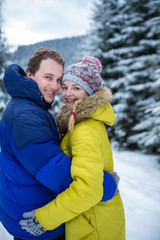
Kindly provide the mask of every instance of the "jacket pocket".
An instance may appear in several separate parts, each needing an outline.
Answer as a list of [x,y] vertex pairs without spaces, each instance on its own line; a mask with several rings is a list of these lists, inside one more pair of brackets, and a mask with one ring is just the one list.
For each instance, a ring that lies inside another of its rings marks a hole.
[[65,224],[66,240],[70,240],[81,239],[91,234],[94,230],[93,226],[90,224],[86,217],[82,214],[80,214],[75,218]]

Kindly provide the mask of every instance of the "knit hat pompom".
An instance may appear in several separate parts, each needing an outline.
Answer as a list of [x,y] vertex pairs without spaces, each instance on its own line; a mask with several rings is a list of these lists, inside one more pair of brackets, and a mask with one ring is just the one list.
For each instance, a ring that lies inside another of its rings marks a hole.
[[102,69],[102,66],[98,58],[96,58],[91,56],[87,56],[82,59],[82,63],[87,64],[88,64],[95,69],[99,71],[97,72],[101,73]]
[[65,70],[64,75],[62,80],[62,84],[65,80],[69,80],[74,82],[80,86],[90,95],[94,94],[97,91],[101,88],[102,82],[101,74],[102,66],[98,58],[96,58],[89,56],[87,56],[83,58],[82,61],[76,64],[74,64],[70,66]]

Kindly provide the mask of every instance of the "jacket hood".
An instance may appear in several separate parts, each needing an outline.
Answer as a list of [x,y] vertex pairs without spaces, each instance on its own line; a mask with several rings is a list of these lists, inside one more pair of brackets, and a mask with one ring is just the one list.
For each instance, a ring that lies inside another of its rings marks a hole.
[[[75,124],[85,119],[89,119],[90,118],[101,121],[110,126],[114,124],[115,119],[115,115],[112,107],[110,103],[112,96],[111,90],[108,87],[104,86],[101,89],[94,94],[90,96],[84,98],[78,105],[76,109],[75,116]],[[73,108],[73,106],[62,105],[58,114],[56,115],[56,119],[57,125],[61,134],[65,134],[67,132],[68,128],[68,123],[69,119],[71,116]]]
[[4,77],[4,84],[6,89],[8,93],[11,97],[16,97],[25,98],[29,99],[34,102],[39,106],[45,109],[49,109],[51,106],[51,104],[46,102],[45,101],[43,97],[43,96],[39,90],[37,83],[32,79],[27,77],[24,71],[21,67],[16,64],[12,64],[6,69]]

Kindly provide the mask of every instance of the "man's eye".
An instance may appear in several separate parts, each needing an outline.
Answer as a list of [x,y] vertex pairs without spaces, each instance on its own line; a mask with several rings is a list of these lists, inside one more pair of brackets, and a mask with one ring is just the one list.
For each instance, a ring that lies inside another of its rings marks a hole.
[[47,79],[51,80],[51,77],[50,76],[46,76]]
[[62,81],[62,79],[57,79],[57,82],[61,83]]

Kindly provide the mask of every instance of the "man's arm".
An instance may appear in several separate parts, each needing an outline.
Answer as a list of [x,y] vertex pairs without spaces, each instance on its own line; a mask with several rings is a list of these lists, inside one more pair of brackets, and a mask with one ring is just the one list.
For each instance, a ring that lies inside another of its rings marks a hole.
[[59,146],[56,138],[53,134],[50,127],[47,122],[47,118],[40,116],[34,112],[26,112],[18,116],[15,121],[12,130],[12,149],[16,156],[18,160],[28,172],[44,185],[48,188],[57,193],[57,194],[63,191],[65,186],[67,182],[71,182],[72,180],[70,173],[71,159],[63,152]]

